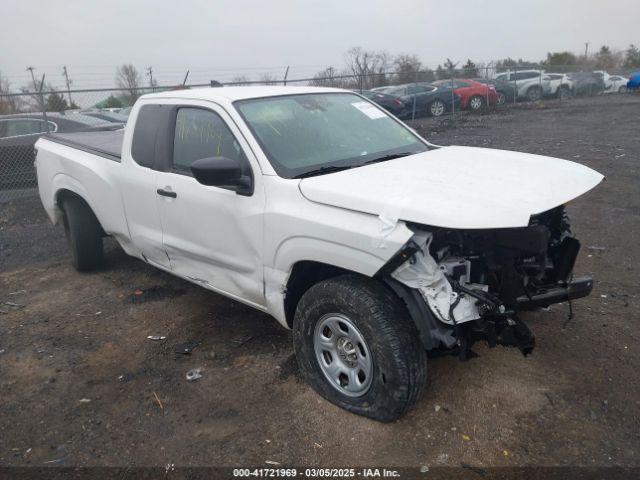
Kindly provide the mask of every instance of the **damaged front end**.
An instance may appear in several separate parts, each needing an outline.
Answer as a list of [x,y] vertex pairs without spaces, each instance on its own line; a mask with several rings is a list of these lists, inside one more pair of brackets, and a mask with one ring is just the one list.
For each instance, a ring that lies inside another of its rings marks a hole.
[[477,340],[486,340],[491,347],[496,345],[517,346],[524,355],[531,353],[535,344],[534,336],[519,316],[519,312],[587,296],[591,291],[593,283],[590,277],[572,278],[572,270],[580,248],[580,243],[571,233],[564,206],[533,216],[528,227],[503,229],[463,230],[425,227],[420,225],[411,225],[415,235],[395,257],[391,259],[379,273],[404,301],[419,329],[422,341],[427,350],[457,352],[462,360],[472,355],[471,347]]

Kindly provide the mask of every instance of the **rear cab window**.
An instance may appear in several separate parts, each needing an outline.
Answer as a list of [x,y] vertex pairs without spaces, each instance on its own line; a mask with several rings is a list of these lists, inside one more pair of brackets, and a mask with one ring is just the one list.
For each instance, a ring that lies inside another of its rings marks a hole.
[[133,159],[138,165],[149,168],[153,168],[156,163],[156,148],[158,133],[165,124],[167,114],[171,107],[162,105],[143,105],[140,109],[135,124],[131,153]]

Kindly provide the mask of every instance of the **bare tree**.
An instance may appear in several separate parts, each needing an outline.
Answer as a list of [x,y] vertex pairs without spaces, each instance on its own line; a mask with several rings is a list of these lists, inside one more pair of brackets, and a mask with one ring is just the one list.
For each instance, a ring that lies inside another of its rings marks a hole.
[[140,95],[139,90],[142,83],[142,77],[133,64],[124,64],[116,69],[116,85],[120,88],[126,90],[125,96],[131,105],[134,103]]
[[623,56],[621,52],[613,52],[608,46],[603,45],[600,49],[595,55],[595,66],[601,69],[608,70],[614,68],[619,65],[623,64]]
[[399,84],[404,84],[417,81],[417,79],[422,68],[422,63],[416,55],[408,54],[400,54],[395,58],[394,62],[395,76],[394,81]]
[[261,76],[259,80],[259,81],[265,85],[276,85],[280,83],[281,83],[275,75],[270,73],[266,73],[262,75]]
[[450,58],[446,58],[446,62],[444,63],[444,67],[448,73],[451,78],[455,73],[456,69],[456,68],[459,62],[454,63]]
[[11,93],[11,86],[9,80],[4,78],[0,74],[0,114],[9,114],[17,112],[17,106],[16,97],[12,97],[4,96]]
[[359,47],[354,47],[347,51],[345,55],[345,63],[350,74],[353,75],[357,84],[357,88],[362,90],[372,88],[378,84],[385,83],[384,74],[390,58],[385,52],[379,52],[367,51]]
[[240,86],[250,85],[250,82],[249,78],[245,75],[237,75],[232,78],[231,83],[235,85]]
[[343,78],[344,74],[339,73],[334,67],[330,66],[323,70],[316,73],[313,78],[310,82],[311,86],[327,87],[338,88],[348,88],[349,84],[348,79]]

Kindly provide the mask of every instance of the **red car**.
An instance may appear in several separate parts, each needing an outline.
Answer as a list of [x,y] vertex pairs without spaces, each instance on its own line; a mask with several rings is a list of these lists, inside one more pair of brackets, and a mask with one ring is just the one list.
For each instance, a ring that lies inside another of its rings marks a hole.
[[475,111],[479,110],[488,103],[488,105],[493,106],[497,104],[498,96],[494,86],[490,84],[485,84],[469,79],[455,79],[451,80],[441,80],[433,83],[437,85],[448,86],[453,86],[455,92],[460,98],[460,107],[463,109],[469,109]]

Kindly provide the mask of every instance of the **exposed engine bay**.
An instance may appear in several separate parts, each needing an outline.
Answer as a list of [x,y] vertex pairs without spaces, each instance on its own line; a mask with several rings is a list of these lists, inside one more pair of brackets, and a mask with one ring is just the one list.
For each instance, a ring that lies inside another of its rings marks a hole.
[[[391,278],[409,288],[414,296],[416,291],[428,308],[431,318],[422,322],[421,337],[427,349],[455,349],[463,360],[473,353],[469,350],[476,340],[486,340],[490,346],[500,345],[517,346],[525,356],[531,352],[535,344],[534,336],[518,315],[519,311],[541,307],[586,296],[591,292],[593,282],[590,277],[572,279],[572,270],[580,248],[580,242],[572,236],[565,209],[561,206],[533,217],[527,227],[503,229],[477,230],[431,229],[418,225],[412,225],[415,234],[392,264],[394,268],[389,274]],[[416,311],[412,312],[415,321]]]

